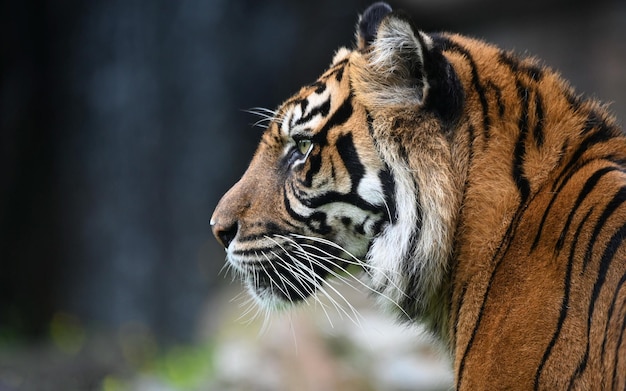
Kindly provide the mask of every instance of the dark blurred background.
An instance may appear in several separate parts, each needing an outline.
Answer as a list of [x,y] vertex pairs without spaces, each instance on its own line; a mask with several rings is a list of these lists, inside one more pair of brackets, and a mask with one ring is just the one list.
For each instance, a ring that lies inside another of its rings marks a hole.
[[[225,257],[211,236],[208,222],[216,202],[244,171],[262,130],[250,126],[258,119],[242,110],[254,107],[274,108],[284,99],[320,74],[338,47],[351,45],[357,16],[370,1],[206,0],[157,1],[149,0],[124,0],[56,1],[16,0],[0,2],[0,345],[47,340],[58,319],[82,331],[115,332],[129,324],[140,324],[164,344],[195,342],[201,333],[225,278],[217,275]],[[510,2],[496,0],[392,1],[414,15],[416,24],[426,30],[450,30],[477,36],[518,52],[536,55],[565,75],[578,90],[612,103],[611,109],[622,121],[626,116],[626,2],[619,0],[534,0]]]

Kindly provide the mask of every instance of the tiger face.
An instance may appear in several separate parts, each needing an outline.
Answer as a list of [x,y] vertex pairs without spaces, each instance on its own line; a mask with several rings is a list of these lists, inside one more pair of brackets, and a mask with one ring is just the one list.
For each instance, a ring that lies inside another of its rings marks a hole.
[[363,106],[354,101],[347,72],[349,68],[349,52],[341,51],[335,58],[329,70],[315,83],[304,88],[280,107],[262,137],[261,142],[248,169],[241,179],[221,200],[212,219],[213,228],[220,243],[226,248],[228,261],[243,276],[249,290],[262,306],[275,307],[305,299],[321,288],[324,278],[343,273],[349,265],[365,266],[362,262],[373,239],[389,219],[389,207],[386,198],[389,173],[375,149],[373,140],[368,130],[368,114]]
[[[327,291],[325,279],[354,273],[347,268],[362,270],[367,280],[367,288],[405,320],[418,318],[443,325],[442,290],[452,248],[452,241],[461,194],[458,183],[464,176],[458,173],[461,161],[453,158],[450,129],[456,125],[463,94],[451,66],[433,46],[432,38],[413,29],[409,21],[399,17],[387,18],[391,8],[381,3],[363,14],[357,33],[357,47],[353,50],[341,49],[336,53],[329,69],[314,83],[283,103],[274,114],[248,169],[240,180],[219,202],[211,221],[214,235],[226,249],[229,265],[242,276],[249,291],[260,305],[267,308],[278,308]],[[430,80],[431,76],[418,70],[438,66],[449,76],[443,81]],[[438,98],[444,91],[452,91],[444,102]]]

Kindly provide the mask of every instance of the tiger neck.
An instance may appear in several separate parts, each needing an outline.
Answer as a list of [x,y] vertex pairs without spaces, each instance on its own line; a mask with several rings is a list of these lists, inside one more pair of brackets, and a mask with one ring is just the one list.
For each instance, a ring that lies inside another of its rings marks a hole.
[[466,97],[466,103],[463,124],[456,135],[456,142],[465,146],[465,166],[458,170],[465,179],[462,206],[455,238],[455,258],[452,264],[450,318],[450,342],[455,340],[455,327],[465,289],[481,276],[488,275],[495,261],[494,257],[515,217],[519,215],[538,192],[553,182],[559,173],[584,142],[582,130],[589,126],[589,122],[603,122],[606,114],[592,102],[579,100],[557,74],[537,66],[532,60],[518,60],[495,48],[465,38],[451,37],[451,44],[443,51],[461,78]]

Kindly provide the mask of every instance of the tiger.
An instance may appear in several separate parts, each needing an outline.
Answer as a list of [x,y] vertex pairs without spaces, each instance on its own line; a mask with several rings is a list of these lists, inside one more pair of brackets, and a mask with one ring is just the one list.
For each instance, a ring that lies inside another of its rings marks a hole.
[[422,325],[444,346],[454,371],[454,387],[459,390],[511,389],[528,390],[626,390],[626,137],[604,104],[578,94],[559,74],[536,59],[518,55],[482,41],[454,33],[427,33],[415,27],[410,17],[384,3],[374,3],[358,17],[353,49],[338,48],[329,67],[316,82],[305,86],[268,115],[268,123],[250,163],[240,180],[220,200],[210,221],[213,233],[226,252],[227,262],[262,309],[284,309],[329,292],[328,279],[341,279],[357,270],[368,290],[403,322]]

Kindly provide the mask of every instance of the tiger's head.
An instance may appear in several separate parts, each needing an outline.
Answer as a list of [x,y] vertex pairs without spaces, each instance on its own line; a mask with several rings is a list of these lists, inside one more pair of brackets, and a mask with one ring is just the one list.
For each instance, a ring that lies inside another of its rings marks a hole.
[[262,306],[274,308],[300,301],[325,289],[324,279],[344,275],[353,264],[365,271],[370,289],[410,318],[430,316],[440,297],[449,263],[460,195],[451,148],[454,133],[452,129],[458,121],[462,92],[452,68],[427,35],[413,28],[409,20],[383,3],[376,3],[363,13],[357,27],[357,45],[353,50],[341,49],[336,53],[329,69],[313,84],[303,88],[275,111],[248,169],[240,180],[221,199],[210,221],[214,234],[226,250],[228,262],[242,276],[249,291]]

